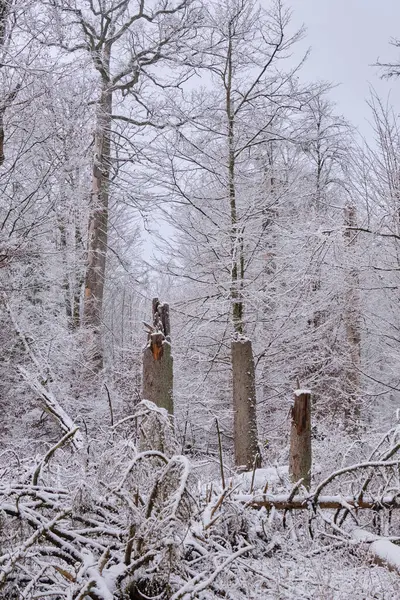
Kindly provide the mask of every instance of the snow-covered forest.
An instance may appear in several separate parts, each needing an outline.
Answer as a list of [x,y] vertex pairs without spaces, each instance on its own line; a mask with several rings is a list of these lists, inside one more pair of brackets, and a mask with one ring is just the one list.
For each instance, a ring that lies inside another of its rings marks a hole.
[[[0,598],[6,600],[205,600],[400,599],[400,118],[396,104],[372,88],[368,97],[369,133],[362,135],[333,102],[333,82],[303,75],[308,58],[306,26],[297,29],[289,3],[277,0],[0,0]],[[400,60],[388,61],[400,43],[390,39],[370,71],[400,87]]]

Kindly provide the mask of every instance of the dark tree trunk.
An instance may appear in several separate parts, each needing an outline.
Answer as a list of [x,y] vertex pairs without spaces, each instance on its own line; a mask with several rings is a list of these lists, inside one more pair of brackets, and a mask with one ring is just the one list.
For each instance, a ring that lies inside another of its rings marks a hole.
[[309,391],[303,390],[296,390],[294,398],[294,405],[292,408],[292,420],[291,429],[289,470],[291,479],[294,484],[303,478],[303,485],[308,489],[310,488],[311,480],[312,452],[311,445],[311,395]]

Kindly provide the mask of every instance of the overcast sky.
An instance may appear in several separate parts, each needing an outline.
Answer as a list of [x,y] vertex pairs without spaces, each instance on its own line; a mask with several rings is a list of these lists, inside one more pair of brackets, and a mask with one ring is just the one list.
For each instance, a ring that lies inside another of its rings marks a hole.
[[[370,115],[366,102],[371,85],[385,100],[390,92],[390,100],[400,115],[400,78],[396,80],[384,81],[380,79],[378,69],[372,66],[379,58],[382,62],[400,60],[400,51],[390,46],[390,38],[400,37],[400,0],[286,0],[286,5],[293,10],[293,25],[297,28],[304,24],[307,30],[305,38],[301,44],[304,51],[311,46],[311,54],[302,71],[302,78],[310,81],[323,80],[338,84],[330,93],[330,98],[337,103],[337,111],[357,127],[362,135],[371,141],[371,129],[368,123]],[[296,58],[300,57],[302,53],[296,53]]]
[[365,103],[371,84],[385,99],[390,91],[392,102],[400,114],[400,80],[383,81],[379,78],[378,69],[371,66],[378,58],[382,61],[392,61],[398,58],[400,63],[400,51],[389,45],[390,38],[400,38],[400,0],[288,0],[287,4],[293,8],[293,21],[297,27],[304,23],[307,29],[306,39],[302,43],[306,49],[309,45],[312,51],[303,71],[303,76],[310,80],[321,79],[340,84],[330,95],[337,104],[337,110],[358,127],[364,135],[368,135],[369,128],[368,124],[369,112]]

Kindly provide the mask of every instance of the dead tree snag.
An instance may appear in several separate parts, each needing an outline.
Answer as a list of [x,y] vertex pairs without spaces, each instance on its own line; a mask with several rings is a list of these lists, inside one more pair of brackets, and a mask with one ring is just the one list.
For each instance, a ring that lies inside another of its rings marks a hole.
[[290,453],[289,470],[292,481],[296,482],[303,478],[303,483],[307,490],[310,488],[311,478],[312,453],[311,448],[311,393],[307,390],[296,390],[292,410],[291,438],[290,439]]
[[256,402],[255,369],[251,341],[247,339],[239,339],[232,341],[231,347],[233,386],[234,431],[235,462],[236,466],[244,466],[249,470],[253,469],[254,462],[258,454],[258,443],[256,413]]
[[169,308],[168,304],[161,304],[157,297],[152,302],[153,316],[153,325],[145,324],[148,331],[148,342],[143,354],[143,398],[152,401],[158,406],[167,410],[169,414],[173,414],[173,359],[171,350]]

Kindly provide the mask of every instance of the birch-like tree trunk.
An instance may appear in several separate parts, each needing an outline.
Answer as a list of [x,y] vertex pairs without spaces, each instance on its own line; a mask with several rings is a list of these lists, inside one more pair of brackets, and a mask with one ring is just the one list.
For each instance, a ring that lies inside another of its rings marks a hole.
[[[349,256],[349,266],[346,273],[345,310],[344,319],[349,358],[345,375],[345,388],[348,399],[348,404],[345,408],[346,422],[353,421],[359,415],[360,409],[360,374],[361,352],[360,311],[360,301],[359,278],[354,256]],[[349,205],[345,209],[345,224],[344,237],[347,248],[347,253],[350,254],[356,243],[357,239],[357,221],[356,210],[354,206]]]
[[[0,99],[0,166],[3,165],[5,158],[5,135],[4,122],[5,112],[15,99],[22,85],[21,83],[17,83],[3,98]],[[7,0],[0,0],[0,55],[7,54],[7,50],[10,34],[7,29],[12,3]]]
[[111,151],[112,93],[109,88],[110,45],[107,45],[103,62],[105,70],[102,80],[102,89],[96,117],[95,148],[92,177],[92,200],[89,220],[87,258],[87,266],[85,280],[83,319],[84,324],[90,327],[92,342],[89,350],[93,366],[100,371],[103,365],[103,351],[101,337],[103,299],[104,293],[108,231],[109,195],[109,187]]
[[231,295],[233,324],[235,332],[241,334],[243,333],[243,321],[244,311],[242,294],[244,274],[244,255],[243,240],[240,234],[240,226],[238,219],[236,198],[235,175],[236,160],[235,151],[235,114],[232,96],[233,76],[233,31],[233,22],[228,25],[229,36],[226,61],[225,87],[226,91],[226,106],[225,104],[227,123],[228,157],[228,192],[230,207],[231,229]]

